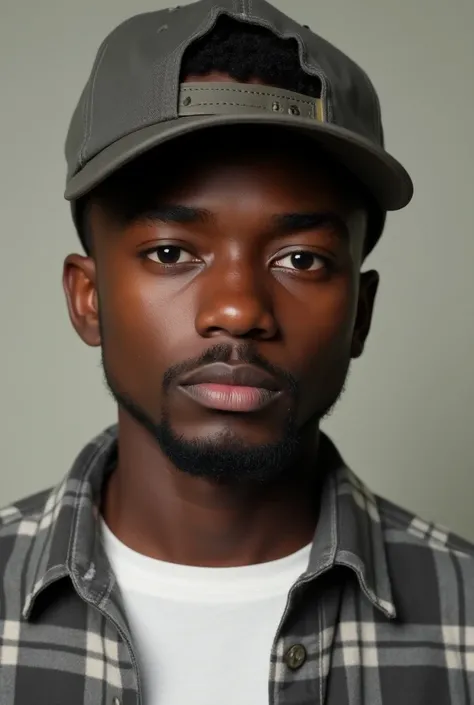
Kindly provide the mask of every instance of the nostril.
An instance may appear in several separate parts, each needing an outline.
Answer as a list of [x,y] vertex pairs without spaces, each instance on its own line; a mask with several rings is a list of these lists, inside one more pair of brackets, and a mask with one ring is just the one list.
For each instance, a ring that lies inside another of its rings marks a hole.
[[274,337],[276,333],[275,326],[262,327],[258,326],[251,327],[243,325],[236,325],[235,323],[231,325],[225,325],[220,326],[216,325],[207,326],[205,330],[201,330],[201,334],[208,338],[222,337],[234,339],[247,340],[259,340],[270,339]]

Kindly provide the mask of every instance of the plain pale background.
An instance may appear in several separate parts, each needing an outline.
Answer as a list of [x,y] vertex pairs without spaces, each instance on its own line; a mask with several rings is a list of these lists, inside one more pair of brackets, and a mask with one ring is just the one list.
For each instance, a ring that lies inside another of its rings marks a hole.
[[[355,471],[377,492],[430,519],[437,520],[473,540],[474,338],[474,1],[463,0],[275,0],[280,7],[340,47],[366,69],[380,93],[388,147],[412,173],[417,195],[406,211],[390,216],[384,237],[367,264],[380,269],[382,281],[373,328],[364,357],[354,364],[346,393],[326,427]],[[97,350],[88,349],[78,340],[68,321],[60,282],[63,257],[78,247],[66,203],[62,199],[65,169],[62,149],[68,122],[101,40],[118,23],[132,14],[167,6],[160,0],[0,0],[0,218],[0,309],[1,325],[0,370],[1,505],[55,483],[66,473],[81,445],[115,419],[115,408],[103,385]]]

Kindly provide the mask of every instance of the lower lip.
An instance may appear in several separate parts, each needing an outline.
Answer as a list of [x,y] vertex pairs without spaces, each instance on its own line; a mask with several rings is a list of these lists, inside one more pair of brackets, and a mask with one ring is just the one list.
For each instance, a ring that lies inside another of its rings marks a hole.
[[280,392],[272,391],[263,388],[205,383],[190,385],[179,387],[183,392],[201,405],[212,409],[231,412],[249,412],[261,410],[273,401],[279,396]]

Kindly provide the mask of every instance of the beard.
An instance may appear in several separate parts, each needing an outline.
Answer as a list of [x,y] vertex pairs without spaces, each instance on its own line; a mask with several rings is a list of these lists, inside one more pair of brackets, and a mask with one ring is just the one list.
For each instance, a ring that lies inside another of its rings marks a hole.
[[[117,404],[152,436],[164,454],[176,469],[188,475],[227,485],[252,485],[265,486],[281,480],[289,471],[295,472],[299,465],[304,429],[297,426],[294,411],[297,407],[298,385],[292,376],[271,364],[242,345],[239,354],[240,361],[261,366],[284,382],[293,400],[280,437],[273,443],[255,444],[246,442],[227,429],[204,438],[188,439],[174,431],[165,404],[160,418],[157,422],[147,411],[122,389],[108,367],[102,349],[102,365],[106,386]],[[164,375],[162,399],[166,400],[166,392],[171,384],[182,372],[210,362],[227,361],[233,351],[229,345],[216,345],[198,360],[193,360],[169,369]],[[331,401],[319,413],[315,413],[309,422],[316,432],[318,421],[329,413],[336,403],[343,389],[343,383]]]

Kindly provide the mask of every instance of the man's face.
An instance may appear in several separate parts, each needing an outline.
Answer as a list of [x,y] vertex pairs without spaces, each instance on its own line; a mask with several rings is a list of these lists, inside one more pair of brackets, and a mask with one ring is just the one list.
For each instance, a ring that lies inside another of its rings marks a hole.
[[92,204],[89,215],[94,244],[94,259],[68,258],[65,279],[73,323],[87,343],[102,345],[105,379],[123,411],[148,429],[173,464],[185,472],[227,481],[272,479],[289,467],[316,432],[320,418],[332,407],[342,390],[351,358],[360,355],[368,331],[376,287],[375,274],[360,275],[367,215],[345,181],[299,143],[281,136],[275,150],[275,134],[258,130],[250,141],[253,147],[242,150],[238,132],[230,130],[208,137],[200,135],[149,156],[121,178],[112,199],[121,213],[101,202]]

